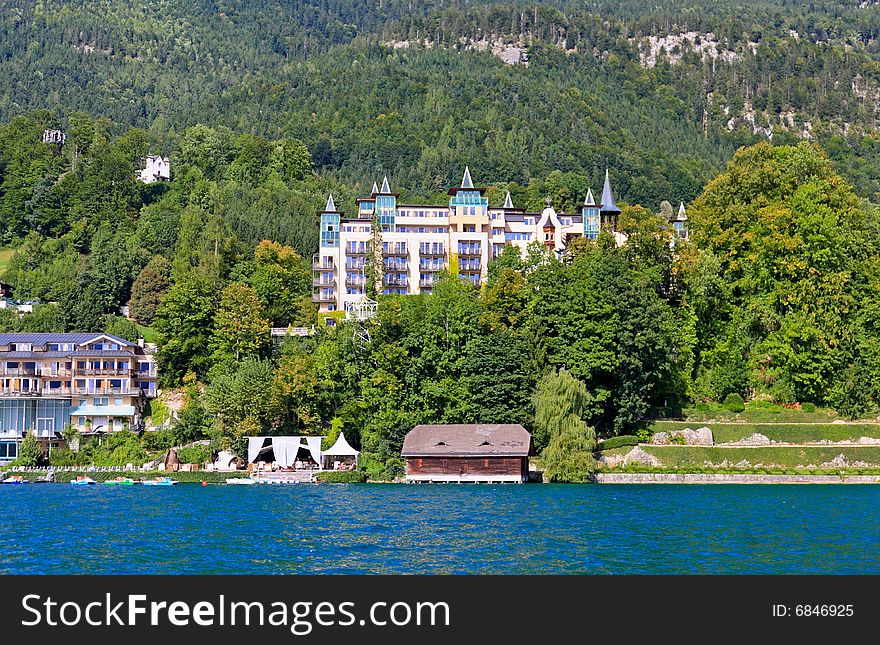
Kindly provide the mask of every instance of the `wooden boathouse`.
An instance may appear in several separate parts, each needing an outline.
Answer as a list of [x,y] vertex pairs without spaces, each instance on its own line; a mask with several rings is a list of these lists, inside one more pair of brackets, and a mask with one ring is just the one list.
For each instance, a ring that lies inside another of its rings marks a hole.
[[414,427],[407,435],[403,443],[402,455],[406,461],[406,480],[410,482],[452,482],[521,483],[528,480],[529,466],[529,457],[535,454],[531,434],[520,424],[462,424],[434,425],[422,424]]

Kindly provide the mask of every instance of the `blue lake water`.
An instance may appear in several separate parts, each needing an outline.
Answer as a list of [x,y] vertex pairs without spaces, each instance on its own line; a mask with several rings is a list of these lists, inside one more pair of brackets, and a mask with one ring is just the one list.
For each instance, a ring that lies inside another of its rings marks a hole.
[[873,574],[880,571],[880,486],[835,485],[719,486],[404,485],[178,486],[168,488],[89,486],[53,485],[0,486],[0,574],[305,574],[320,573],[591,574]]

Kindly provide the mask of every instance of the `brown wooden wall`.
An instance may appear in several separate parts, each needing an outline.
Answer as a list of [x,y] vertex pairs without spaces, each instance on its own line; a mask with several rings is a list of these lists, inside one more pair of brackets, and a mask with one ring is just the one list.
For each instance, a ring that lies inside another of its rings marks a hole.
[[411,475],[430,474],[456,475],[463,474],[508,475],[517,475],[528,476],[528,460],[524,457],[491,457],[487,458],[473,457],[407,457],[406,462],[406,473]]

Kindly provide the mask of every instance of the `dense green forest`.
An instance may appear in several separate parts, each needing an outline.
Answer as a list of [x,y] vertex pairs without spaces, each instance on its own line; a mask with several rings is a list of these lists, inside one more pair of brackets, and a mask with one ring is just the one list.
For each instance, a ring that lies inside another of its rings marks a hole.
[[[859,3],[644,1],[508,3],[456,0],[428,2],[328,0],[316,1],[73,2],[12,0],[0,6],[0,241],[10,258],[2,276],[20,297],[46,302],[27,317],[0,310],[0,329],[37,331],[105,329],[129,338],[155,332],[164,387],[185,387],[186,402],[171,439],[180,443],[211,435],[219,446],[241,448],[241,436],[278,430],[345,435],[364,450],[364,464],[375,478],[399,474],[401,437],[418,422],[522,421],[554,455],[595,444],[577,428],[589,425],[601,436],[638,432],[652,416],[673,414],[689,401],[721,401],[729,394],[833,406],[852,417],[869,413],[880,404],[877,283],[880,186],[877,128],[880,91],[880,8]],[[384,173],[406,201],[444,201],[466,163],[495,205],[509,189],[517,206],[572,209],[611,167],[629,244],[576,244],[561,262],[534,249],[526,258],[508,252],[492,265],[487,287],[477,290],[450,277],[430,296],[382,297],[378,322],[364,332],[346,323],[271,351],[269,327],[313,324],[310,260],[317,247],[316,211],[331,191],[344,211]],[[662,201],[689,203],[692,239],[672,252],[660,211]],[[133,174],[147,153],[171,156],[173,181],[142,185]],[[573,393],[571,414],[553,420],[541,411],[559,407],[548,393],[561,386]],[[64,146],[41,143],[44,128],[64,129]],[[134,322],[117,314],[128,303]]]
[[[151,150],[174,152],[185,129],[201,122],[274,139],[297,138],[306,143],[318,170],[350,186],[370,185],[375,177],[387,173],[401,189],[425,199],[453,182],[460,166],[468,162],[483,181],[528,183],[555,170],[583,174],[596,186],[606,166],[619,170],[619,195],[632,203],[657,204],[663,199],[691,201],[739,147],[772,135],[783,144],[804,133],[820,142],[860,195],[876,199],[880,187],[876,163],[880,7],[852,2],[821,3],[769,0],[754,2],[593,2],[497,3],[474,0],[357,2],[350,0],[143,2],[11,1],[0,8],[0,121],[37,109],[50,109],[63,124],[75,110],[146,130]],[[489,51],[475,51],[496,41],[521,46],[529,65],[507,65]],[[692,33],[692,40],[667,41],[648,64],[649,40]]]

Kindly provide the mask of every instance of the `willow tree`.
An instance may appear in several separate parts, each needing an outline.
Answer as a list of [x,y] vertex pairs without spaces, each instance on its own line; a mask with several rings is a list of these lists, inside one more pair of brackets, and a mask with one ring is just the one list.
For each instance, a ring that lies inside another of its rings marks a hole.
[[544,472],[547,479],[558,482],[583,482],[588,480],[595,467],[592,453],[596,445],[595,431],[584,423],[582,416],[588,412],[592,399],[585,385],[562,368],[540,379],[533,398],[535,413],[534,433],[536,448],[541,450]]

